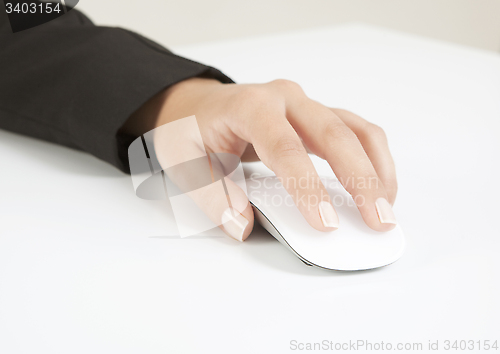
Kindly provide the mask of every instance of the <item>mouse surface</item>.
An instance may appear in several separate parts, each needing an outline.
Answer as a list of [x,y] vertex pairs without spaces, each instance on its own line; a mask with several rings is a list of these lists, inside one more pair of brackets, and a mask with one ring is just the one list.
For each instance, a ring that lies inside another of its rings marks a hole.
[[293,202],[292,198],[276,177],[251,178],[246,181],[249,199],[255,212],[255,217],[260,224],[279,241],[288,248],[306,264],[328,269],[350,271],[372,269],[388,265],[399,259],[404,251],[405,242],[403,233],[398,224],[394,230],[386,232],[378,232],[371,229],[365,224],[351,196],[335,178],[322,178],[340,220],[339,228],[331,232],[321,232],[309,225]]

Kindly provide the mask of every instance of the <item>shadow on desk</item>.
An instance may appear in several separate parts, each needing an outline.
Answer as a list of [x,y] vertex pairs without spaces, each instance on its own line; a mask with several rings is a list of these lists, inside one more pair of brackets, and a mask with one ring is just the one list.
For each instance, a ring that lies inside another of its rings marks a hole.
[[[114,179],[118,179],[129,187],[129,176],[123,173],[114,167],[102,161],[87,153],[60,146],[55,144],[0,130],[0,155],[4,168],[16,169],[20,166],[30,166],[31,171],[43,171],[48,177],[52,174],[68,174],[76,176],[82,176]],[[253,231],[249,238],[240,246],[218,229],[211,230],[208,234],[212,242],[220,243],[219,247],[230,247],[241,246],[239,250],[243,250],[242,255],[249,258],[250,263],[259,264],[285,272],[307,276],[354,276],[362,272],[344,272],[327,270],[319,268],[307,266],[269,234],[266,230],[256,223]],[[153,203],[148,203],[147,207],[150,212],[165,213],[165,218],[168,218],[169,210],[165,210],[163,204]],[[148,236],[152,239],[181,239],[178,235],[171,236]],[[206,235],[183,238],[195,242],[208,237]]]
[[275,268],[290,273],[307,276],[321,276],[325,277],[340,276],[355,276],[363,273],[379,271],[380,269],[369,270],[353,272],[328,270],[316,267],[309,266],[304,263],[290,251],[283,246],[260,225],[256,223],[252,232],[248,239],[244,242],[246,247],[245,254],[252,258],[257,262],[262,263],[270,267]]

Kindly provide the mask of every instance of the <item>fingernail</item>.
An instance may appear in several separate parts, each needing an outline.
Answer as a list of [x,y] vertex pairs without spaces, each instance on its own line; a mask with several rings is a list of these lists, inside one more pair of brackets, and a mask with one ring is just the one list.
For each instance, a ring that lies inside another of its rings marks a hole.
[[339,219],[337,214],[335,210],[329,202],[323,201],[319,203],[319,214],[324,226],[327,227],[338,228],[339,226]]
[[396,218],[394,214],[391,206],[389,202],[384,198],[378,198],[375,203],[378,216],[381,223],[386,224],[392,224],[396,225],[397,223]]
[[224,228],[229,235],[235,239],[241,242],[243,241],[243,235],[246,227],[249,223],[247,219],[233,208],[229,208],[225,210],[222,216],[221,221],[224,226]]

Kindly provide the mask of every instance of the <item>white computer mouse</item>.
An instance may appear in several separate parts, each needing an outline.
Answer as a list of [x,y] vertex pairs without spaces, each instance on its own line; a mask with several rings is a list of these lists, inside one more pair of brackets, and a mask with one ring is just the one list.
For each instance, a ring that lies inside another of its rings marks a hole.
[[365,224],[351,196],[346,191],[336,178],[322,179],[340,218],[339,228],[331,232],[320,232],[309,225],[293,202],[291,197],[276,177],[263,177],[247,179],[247,186],[248,196],[255,212],[255,218],[267,231],[288,248],[306,264],[327,269],[348,271],[372,269],[388,265],[399,259],[404,252],[405,242],[404,235],[399,225],[393,230],[386,232],[378,232],[371,229]]

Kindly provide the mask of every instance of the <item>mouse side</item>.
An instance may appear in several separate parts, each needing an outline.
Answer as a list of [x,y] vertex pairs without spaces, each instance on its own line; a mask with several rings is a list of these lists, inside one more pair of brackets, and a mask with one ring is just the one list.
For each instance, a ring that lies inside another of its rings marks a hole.
[[340,219],[340,226],[338,230],[327,232],[318,231],[310,226],[295,205],[291,197],[276,177],[264,177],[247,180],[247,186],[249,199],[254,209],[255,218],[268,232],[306,264],[327,269],[348,271],[372,269],[388,265],[400,258],[404,251],[405,245],[404,235],[399,225],[393,230],[386,232],[378,232],[371,229],[365,224],[352,198],[335,178],[324,179],[324,183]]

